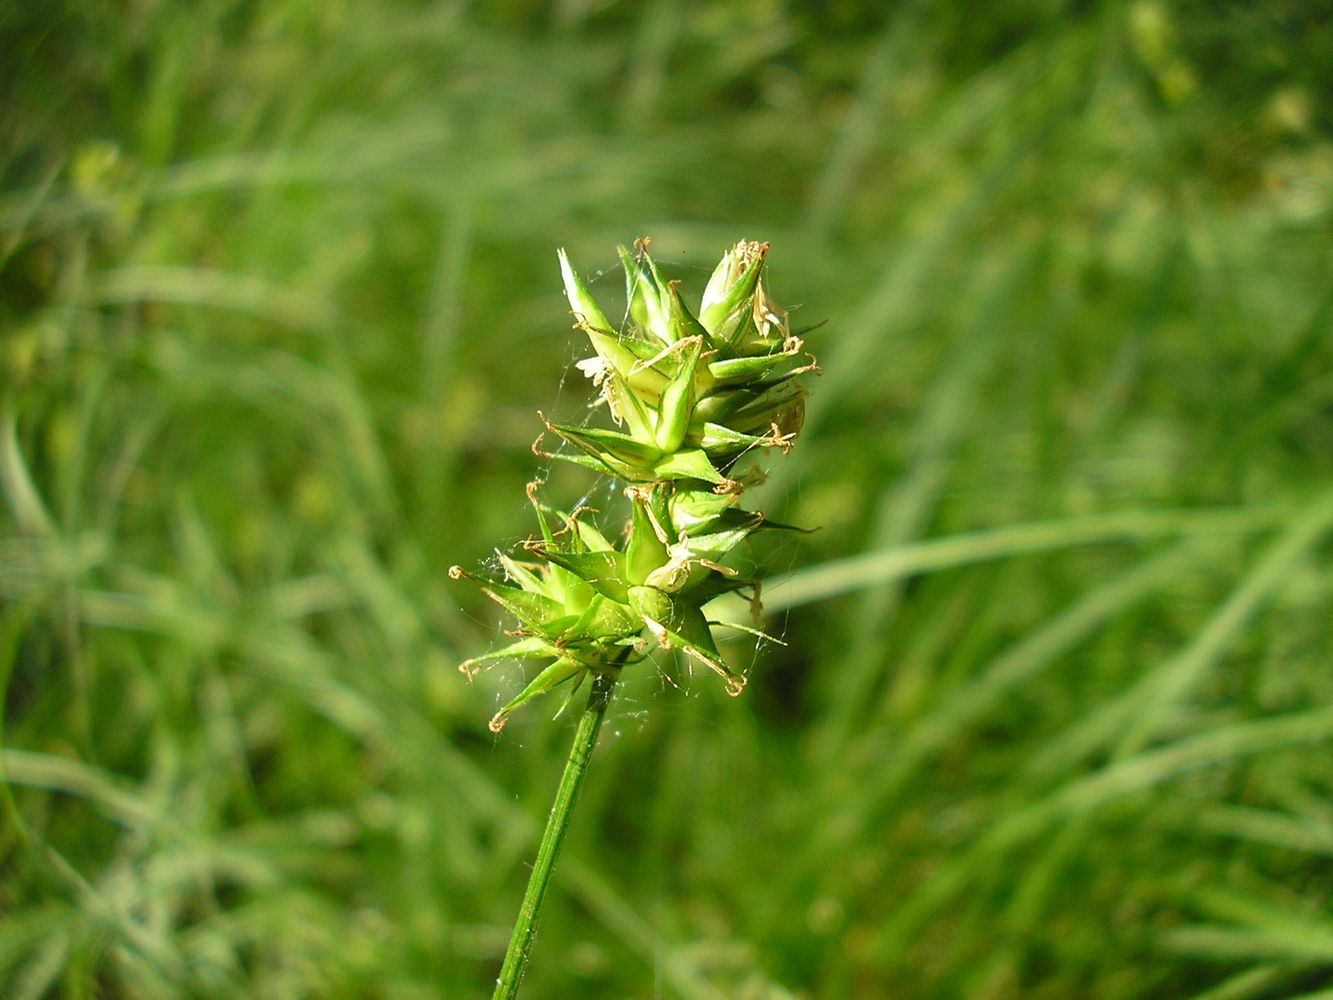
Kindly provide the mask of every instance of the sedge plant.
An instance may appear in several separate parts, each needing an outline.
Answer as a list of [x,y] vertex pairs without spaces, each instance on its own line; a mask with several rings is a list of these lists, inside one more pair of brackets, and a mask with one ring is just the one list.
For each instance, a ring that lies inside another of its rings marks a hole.
[[[600,394],[612,427],[574,426],[547,421],[533,449],[540,455],[572,462],[622,483],[628,508],[623,531],[607,536],[581,508],[566,512],[544,504],[534,483],[527,488],[538,530],[513,553],[498,552],[503,579],[480,578],[455,565],[451,577],[472,579],[515,620],[510,643],[460,665],[469,678],[496,660],[538,661],[539,666],[529,683],[492,718],[489,728],[498,734],[513,711],[541,695],[564,687],[567,703],[589,677],[591,688],[493,996],[515,997],[525,968],[545,892],[610,699],[622,670],[647,658],[654,649],[676,650],[720,676],[729,695],[741,694],[747,677],[726,663],[712,632],[718,626],[769,637],[759,630],[760,583],[726,564],[727,556],[750,535],[764,529],[793,530],[741,506],[742,494],[764,474],[749,458],[771,450],[789,451],[803,423],[805,391],[800,377],[819,368],[763,286],[767,244],[743,240],[725,253],[708,281],[696,313],[685,304],[677,282],[664,279],[643,240],[619,253],[626,277],[628,306],[624,322],[612,325],[562,251],[558,256],[569,306],[595,354],[577,364]],[[753,623],[709,621],[705,605],[724,594],[748,596]],[[549,435],[564,445],[552,453],[542,448]]]

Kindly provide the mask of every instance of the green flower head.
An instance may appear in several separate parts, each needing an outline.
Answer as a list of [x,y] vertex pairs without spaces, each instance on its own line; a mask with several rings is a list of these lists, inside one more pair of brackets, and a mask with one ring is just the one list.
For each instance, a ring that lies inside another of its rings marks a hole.
[[[759,613],[759,584],[725,563],[729,554],[756,530],[788,528],[738,506],[747,476],[736,469],[741,457],[768,447],[788,451],[801,428],[805,390],[798,376],[818,369],[788,325],[787,314],[767,297],[761,277],[768,244],[741,241],[724,255],[710,278],[696,315],[683,303],[678,282],[663,279],[643,240],[633,253],[620,249],[629,291],[625,322],[613,327],[561,250],[559,258],[569,305],[595,353],[577,364],[599,390],[616,429],[543,423],[574,450],[553,455],[624,481],[629,512],[623,536],[612,542],[579,510],[566,514],[541,503],[534,483],[528,491],[540,531],[515,554],[497,553],[503,580],[481,579],[455,565],[449,575],[473,580],[515,620],[510,643],[460,665],[469,678],[490,662],[511,659],[543,661],[538,673],[490,722],[497,733],[514,708],[569,681],[571,693],[591,673],[614,673],[645,655],[652,644],[680,651],[723,677],[729,694],[740,694],[746,678],[727,665],[718,648],[703,606],[723,593],[748,592],[756,621]],[[731,623],[725,626],[769,638],[752,626]]]

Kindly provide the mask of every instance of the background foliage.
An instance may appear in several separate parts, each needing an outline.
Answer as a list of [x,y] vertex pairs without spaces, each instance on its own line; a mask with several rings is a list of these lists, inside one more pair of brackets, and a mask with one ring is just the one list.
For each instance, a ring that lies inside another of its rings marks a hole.
[[[807,324],[822,366],[801,448],[772,468],[764,509],[823,530],[768,551],[774,620],[789,645],[761,652],[742,700],[677,665],[639,671],[615,704],[539,936],[527,996],[1305,998],[1333,996],[1333,640],[1333,345],[1329,277],[1333,254],[1333,20],[1319,3],[727,3],[413,3],[70,0],[0,9],[0,673],[4,694],[0,867],[0,990],[6,997],[464,997],[488,993],[570,732],[539,705],[493,740],[484,722],[520,682],[508,668],[468,686],[453,667],[498,639],[493,615],[445,573],[531,531],[525,498],[538,407],[577,417],[586,399],[553,254],[559,244],[614,298],[614,244],[651,234],[659,259],[697,293],[719,252],[741,237],[771,240],[773,294]],[[590,477],[546,468],[554,499],[576,501]]]

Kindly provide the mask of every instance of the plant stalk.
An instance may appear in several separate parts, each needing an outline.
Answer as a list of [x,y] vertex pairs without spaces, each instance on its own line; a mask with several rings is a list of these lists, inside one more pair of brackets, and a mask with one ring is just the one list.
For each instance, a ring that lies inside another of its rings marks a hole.
[[528,960],[546,890],[571,817],[572,811],[588,767],[619,671],[595,672],[591,693],[578,725],[573,743],[537,853],[533,868],[498,979],[492,1000],[512,1000],[516,997]]

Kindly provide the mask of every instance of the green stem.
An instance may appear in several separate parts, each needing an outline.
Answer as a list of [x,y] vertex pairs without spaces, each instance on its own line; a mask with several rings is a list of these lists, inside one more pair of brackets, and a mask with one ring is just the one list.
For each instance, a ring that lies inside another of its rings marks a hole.
[[573,743],[538,850],[534,865],[493,996],[493,1000],[514,1000],[526,967],[542,904],[578,793],[586,773],[618,674],[616,670],[596,674],[586,708],[579,722]]

